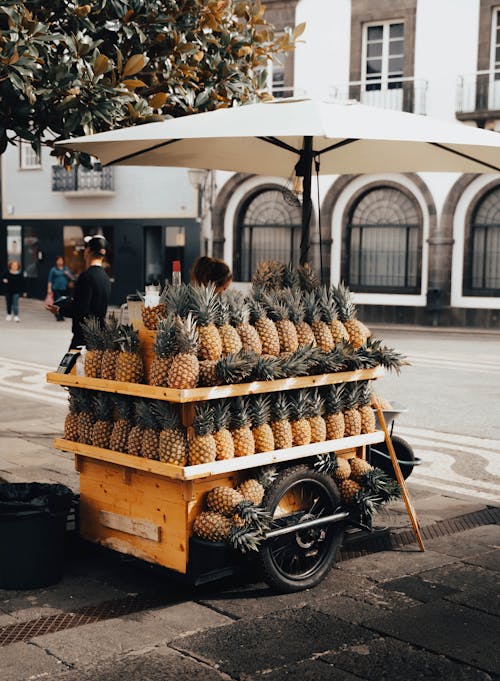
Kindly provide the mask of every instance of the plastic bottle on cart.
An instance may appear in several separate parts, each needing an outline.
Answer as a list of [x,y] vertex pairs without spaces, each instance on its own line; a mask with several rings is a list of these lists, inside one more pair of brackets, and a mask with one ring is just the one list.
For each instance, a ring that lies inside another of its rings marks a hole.
[[180,260],[174,260],[172,263],[172,285],[175,286],[180,286],[181,284],[181,264]]
[[78,346],[78,351],[79,349],[80,354],[76,362],[76,375],[80,376],[84,376],[85,375],[84,364],[85,359],[85,355],[87,351],[86,346]]

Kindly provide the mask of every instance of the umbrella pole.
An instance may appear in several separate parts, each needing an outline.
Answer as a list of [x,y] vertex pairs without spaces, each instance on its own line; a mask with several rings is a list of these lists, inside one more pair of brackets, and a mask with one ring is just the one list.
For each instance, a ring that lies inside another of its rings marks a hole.
[[299,163],[303,172],[303,190],[302,213],[300,253],[300,264],[304,264],[308,262],[310,243],[310,226],[312,211],[311,189],[312,173],[313,149],[311,136],[305,136],[304,142]]

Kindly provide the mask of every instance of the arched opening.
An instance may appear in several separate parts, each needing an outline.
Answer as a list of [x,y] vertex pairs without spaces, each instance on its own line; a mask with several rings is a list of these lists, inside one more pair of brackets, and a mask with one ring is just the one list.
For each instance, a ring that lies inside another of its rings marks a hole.
[[465,240],[464,259],[464,295],[481,296],[500,296],[500,186],[497,186],[481,197],[473,209]]

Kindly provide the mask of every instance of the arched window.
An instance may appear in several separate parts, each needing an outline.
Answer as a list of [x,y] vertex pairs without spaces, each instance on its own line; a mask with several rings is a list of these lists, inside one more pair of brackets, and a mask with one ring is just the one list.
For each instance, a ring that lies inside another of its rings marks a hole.
[[465,244],[464,295],[500,296],[500,186],[488,193],[479,201],[472,214],[469,234]]
[[347,226],[347,265],[346,280],[352,290],[363,292],[416,293],[420,291],[422,236],[422,220],[419,208],[415,200],[399,189],[389,186],[383,186],[370,189],[359,198],[351,209]]
[[300,206],[291,206],[284,200],[281,188],[273,187],[264,187],[244,200],[237,214],[234,262],[235,277],[240,281],[250,281],[258,263],[264,260],[276,260],[286,263],[290,262],[297,264],[300,257],[301,211]]

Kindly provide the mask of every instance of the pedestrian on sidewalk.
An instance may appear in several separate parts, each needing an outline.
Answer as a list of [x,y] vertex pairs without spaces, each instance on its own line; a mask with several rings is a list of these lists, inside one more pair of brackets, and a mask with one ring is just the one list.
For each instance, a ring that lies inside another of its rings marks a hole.
[[2,280],[5,289],[6,311],[7,309],[6,321],[10,321],[14,315],[14,322],[20,322],[19,311],[19,298],[26,295],[23,275],[21,271],[21,267],[18,261],[13,260],[8,262],[8,271],[3,275]]
[[[69,268],[65,264],[64,259],[61,255],[56,258],[55,264],[49,271],[47,287],[47,303],[57,303],[58,299],[68,296],[68,291],[71,286],[72,288],[75,277]],[[60,312],[55,315],[57,321],[64,321],[64,317]]]
[[55,304],[46,304],[45,308],[56,315],[60,313],[65,317],[71,317],[73,337],[70,346],[70,350],[85,345],[85,340],[81,325],[85,318],[92,316],[97,318],[104,325],[109,302],[111,286],[109,278],[103,267],[103,263],[107,250],[107,243],[104,237],[97,235],[84,237],[85,246],[84,257],[86,269],[81,273],[76,281],[73,291],[73,296],[65,301],[61,301],[59,305]]
[[194,263],[190,273],[191,283],[207,286],[210,283],[215,283],[216,291],[219,293],[227,289],[230,285],[232,281],[232,274],[228,265],[222,260],[207,256],[200,256]]

